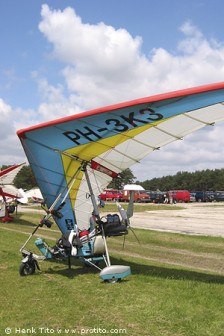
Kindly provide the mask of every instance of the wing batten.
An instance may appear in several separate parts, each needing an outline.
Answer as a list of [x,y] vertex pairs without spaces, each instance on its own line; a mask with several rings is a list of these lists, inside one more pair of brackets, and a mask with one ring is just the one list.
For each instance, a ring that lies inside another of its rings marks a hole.
[[210,123],[212,122],[207,122],[200,119],[192,116],[188,114],[184,114],[186,117],[194,120],[206,126],[210,126],[214,125],[214,122]]
[[164,133],[169,136],[170,136],[175,139],[178,140],[182,140],[183,138],[179,136],[165,130],[157,126],[154,126],[154,128]]

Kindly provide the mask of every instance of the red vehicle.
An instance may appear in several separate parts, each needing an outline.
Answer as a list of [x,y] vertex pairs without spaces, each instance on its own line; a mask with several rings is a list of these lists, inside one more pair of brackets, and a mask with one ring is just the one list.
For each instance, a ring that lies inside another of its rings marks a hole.
[[101,200],[105,201],[120,200],[122,198],[122,194],[121,191],[112,189],[105,189],[100,195]]
[[170,202],[173,203],[182,202],[186,203],[190,202],[190,192],[186,190],[172,190],[167,193],[170,195]]
[[[134,194],[134,202],[142,203],[143,202],[150,202],[151,199],[150,198],[149,194],[148,194],[143,190],[138,190],[140,191],[135,191]],[[130,197],[130,191],[128,190],[123,190],[122,192],[122,196],[121,201],[129,201]]]

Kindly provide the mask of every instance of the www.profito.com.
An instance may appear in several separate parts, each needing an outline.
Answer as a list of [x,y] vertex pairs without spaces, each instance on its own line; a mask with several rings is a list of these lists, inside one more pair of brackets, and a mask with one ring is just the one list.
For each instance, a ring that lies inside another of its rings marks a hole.
[[83,328],[79,329],[73,328],[49,328],[45,327],[33,328],[35,327],[27,328],[8,327],[4,329],[4,331],[6,335],[11,335],[15,334],[20,335],[60,335],[72,334],[87,335],[101,334],[102,335],[118,335],[127,334],[127,330],[124,328],[116,328],[108,329],[99,327],[89,328]]

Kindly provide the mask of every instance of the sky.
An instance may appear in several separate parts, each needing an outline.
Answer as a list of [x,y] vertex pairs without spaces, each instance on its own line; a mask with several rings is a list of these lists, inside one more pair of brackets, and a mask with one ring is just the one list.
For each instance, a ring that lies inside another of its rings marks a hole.
[[[26,161],[24,151],[16,134],[17,130],[55,119],[96,108],[166,92],[207,84],[224,81],[224,25],[223,21],[224,5],[223,0],[106,0],[19,0],[0,0],[0,142],[0,165],[20,163]],[[130,167],[138,181],[169,175],[173,175],[180,171],[196,171],[206,169],[217,169],[224,168],[224,123],[213,126],[209,126],[188,136],[182,140],[170,144],[151,154],[140,163]]]

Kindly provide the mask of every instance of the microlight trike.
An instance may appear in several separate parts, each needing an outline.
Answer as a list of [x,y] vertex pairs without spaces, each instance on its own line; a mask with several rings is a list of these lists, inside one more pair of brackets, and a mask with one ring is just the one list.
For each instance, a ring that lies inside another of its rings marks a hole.
[[[108,217],[103,225],[103,220],[100,216],[95,201],[97,197],[119,173],[136,164],[154,151],[176,140],[180,141],[187,135],[206,126],[210,127],[216,123],[224,120],[224,83],[217,83],[198,87],[152,96],[76,114],[21,130],[17,132],[37,182],[49,211],[39,225],[50,225],[49,219],[52,215],[62,234],[62,238],[58,243],[55,249],[51,251],[39,240],[38,245],[47,256],[55,256],[55,252],[61,253],[60,248],[64,249],[62,253],[66,253],[66,239],[74,249],[73,253],[85,262],[91,263],[97,267],[98,257],[105,259],[106,267],[100,271],[101,278],[105,280],[121,279],[130,273],[130,268],[123,266],[111,266],[106,241],[107,236],[127,234],[129,226],[128,222],[132,211],[132,200],[129,209],[126,214],[120,207],[120,217]],[[35,267],[36,262],[34,255],[25,255],[25,260],[32,259]],[[90,220],[92,212],[95,218],[91,229]],[[150,161],[144,163],[150,170]],[[24,245],[21,251],[25,254]]]

